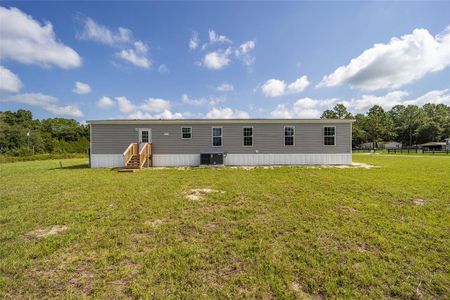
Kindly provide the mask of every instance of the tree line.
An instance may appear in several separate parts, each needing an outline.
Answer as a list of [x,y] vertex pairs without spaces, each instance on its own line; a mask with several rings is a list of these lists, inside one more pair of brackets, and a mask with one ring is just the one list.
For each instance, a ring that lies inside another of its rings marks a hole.
[[435,104],[429,103],[420,107],[416,105],[396,105],[386,112],[380,105],[375,105],[369,109],[367,113],[352,115],[343,104],[336,104],[333,109],[325,110],[320,118],[327,119],[355,119],[352,129],[353,139],[353,146],[357,146],[369,142],[375,144],[384,141],[394,141],[401,142],[403,146],[413,146],[422,144],[428,142],[435,142],[442,141],[450,136],[450,106],[443,104]]
[[20,109],[15,112],[8,111],[0,112],[0,153],[15,156],[23,156],[41,153],[85,153],[89,147],[89,126],[80,123],[73,119],[57,118],[52,118],[40,120],[33,119],[32,111]]
[[[405,146],[412,146],[432,141],[442,141],[450,136],[450,106],[443,104],[434,104],[428,103],[421,107],[414,105],[397,105],[386,112],[380,105],[374,105],[364,114],[351,114],[343,104],[337,104],[333,108],[324,111],[321,118],[326,119],[356,119],[352,126],[353,146],[357,146],[367,142],[376,143],[384,141],[395,141],[400,142]],[[33,119],[32,112],[28,110],[20,109],[15,112],[8,111],[0,112],[0,153],[8,155],[23,156],[38,153],[85,153],[89,147],[89,127],[73,119],[57,118],[50,118],[41,120]]]

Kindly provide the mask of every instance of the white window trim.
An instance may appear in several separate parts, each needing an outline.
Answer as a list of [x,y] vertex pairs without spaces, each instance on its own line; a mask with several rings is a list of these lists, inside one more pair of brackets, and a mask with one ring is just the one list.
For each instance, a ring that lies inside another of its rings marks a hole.
[[[223,136],[223,127],[221,126],[214,126],[212,127],[211,128],[211,143],[212,147],[219,147],[217,148],[223,147],[224,143]],[[220,128],[221,130],[221,136],[220,134],[221,140],[221,145],[219,146],[214,146],[214,137],[213,133],[215,128]]]
[[[181,129],[181,139],[183,139],[187,140],[192,139],[193,133],[192,126],[182,126]],[[185,128],[190,128],[190,136],[192,137],[188,138],[184,138],[183,135],[183,129]]]
[[[323,145],[327,147],[332,147],[337,145],[337,130],[335,125],[325,125],[323,126],[322,135]],[[325,145],[325,128],[330,128],[328,127],[333,127],[334,129],[334,144],[332,145]]]
[[[283,143],[284,147],[293,147],[295,146],[295,126],[291,126],[291,125],[289,126],[284,126],[283,131]],[[285,132],[286,128],[288,128],[289,127],[294,129],[293,136],[293,145],[286,145],[285,142],[285,136],[286,138]]]
[[[243,126],[242,129],[242,146],[245,147],[253,147],[254,143],[254,127],[252,126]],[[245,145],[244,140],[245,138],[244,133],[244,129],[246,128],[251,128],[252,130],[252,136],[251,134],[252,141],[252,145],[248,146],[250,145]]]

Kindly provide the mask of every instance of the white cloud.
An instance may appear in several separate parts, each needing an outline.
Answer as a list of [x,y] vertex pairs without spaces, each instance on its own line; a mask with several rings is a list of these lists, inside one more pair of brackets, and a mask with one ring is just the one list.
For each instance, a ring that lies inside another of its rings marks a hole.
[[284,81],[276,79],[270,79],[260,87],[263,93],[266,97],[276,97],[281,96],[285,94],[286,84]]
[[58,116],[81,117],[84,115],[80,109],[76,105],[72,105],[62,106],[57,105],[58,99],[52,96],[39,93],[26,93],[22,94],[10,95],[1,101],[7,102],[11,102],[25,104],[27,105],[40,107],[49,112]]
[[206,115],[207,118],[212,119],[244,119],[249,118],[249,114],[247,112],[238,110],[234,110],[230,108],[226,107],[224,108],[214,108],[209,111]]
[[277,106],[275,110],[274,110],[270,113],[273,118],[276,118],[289,119],[293,117],[290,109],[289,111],[285,105],[286,104],[280,104],[278,105]]
[[416,105],[421,106],[427,103],[442,104],[450,105],[450,89],[445,89],[443,90],[433,90],[415,98],[411,98],[408,92],[399,90],[390,92],[381,96],[367,94],[357,98],[353,98],[349,101],[347,101],[349,109],[350,110],[357,113],[366,113],[373,105],[381,105],[386,111],[397,105]]
[[91,92],[91,89],[89,85],[88,84],[77,81],[76,80],[74,89],[72,90],[74,93],[81,94],[87,94]]
[[287,85],[285,81],[277,79],[270,79],[264,83],[261,87],[263,94],[267,97],[277,97],[282,96],[286,94],[293,94],[301,92],[309,85],[309,82],[307,76],[302,76],[296,80],[288,85]]
[[[247,41],[238,46],[233,46],[232,40],[225,36],[218,34],[213,30],[209,30],[208,34],[209,40],[208,42],[203,44],[199,49],[204,50],[209,47],[213,48],[214,45],[221,44],[221,48],[210,51],[205,55],[201,61],[194,62],[196,65],[205,67],[209,69],[219,70],[229,65],[232,59],[239,60],[248,67],[254,64],[255,58],[252,53],[256,46],[256,42],[252,40]],[[189,42],[189,46],[191,50],[199,48],[200,40],[197,33],[195,31]],[[229,44],[229,46],[222,45],[224,44]]]
[[271,112],[271,116],[275,118],[293,118],[314,119],[319,118],[324,110],[331,108],[334,105],[339,102],[339,98],[321,99],[314,99],[308,97],[304,98],[300,98],[290,107],[284,104],[280,104]]
[[33,64],[45,67],[55,66],[66,69],[78,67],[82,64],[82,60],[76,51],[60,42],[56,39],[52,24],[48,22],[43,25],[36,21],[29,15],[16,8],[9,8],[0,7],[0,18],[1,22],[0,31],[0,60],[4,60],[11,59],[26,64]]
[[241,59],[244,64],[248,66],[252,65],[255,61],[255,57],[251,54],[252,50],[254,49],[256,45],[255,41],[250,40],[242,44],[235,50],[235,54],[237,58]]
[[185,104],[196,106],[207,104],[213,106],[217,105],[226,101],[226,98],[222,97],[212,97],[190,98],[187,94],[183,94],[181,98],[181,102]]
[[115,98],[117,102],[119,109],[120,112],[125,113],[130,113],[137,108],[136,107],[136,106],[129,101],[126,97],[122,96]]
[[214,30],[209,30],[209,40],[211,44],[218,43],[232,43],[232,41],[228,38],[226,36],[217,34]]
[[140,108],[144,111],[157,113],[161,113],[161,112],[170,110],[171,106],[170,101],[158,98],[148,98],[148,99],[144,104],[140,105]]
[[122,50],[116,53],[116,56],[136,66],[141,67],[146,69],[150,68],[151,64],[151,61],[147,58],[148,46],[141,41],[138,41],[134,43],[134,49],[131,48]]
[[78,107],[70,105],[64,106],[53,105],[49,105],[43,108],[47,110],[47,111],[59,116],[79,117],[83,117],[84,115]]
[[105,26],[96,23],[93,19],[89,18],[85,18],[81,20],[83,27],[82,32],[78,33],[77,36],[79,39],[96,41],[105,44],[112,46],[124,45],[132,41],[133,39],[132,31],[126,28],[120,27],[115,32],[110,30]]
[[158,114],[153,115],[147,112],[144,112],[140,110],[139,110],[132,113],[127,116],[128,119],[180,119],[184,118],[184,114],[176,112],[174,113],[169,110],[165,110]]
[[105,109],[108,109],[114,107],[115,103],[111,98],[104,96],[100,98],[97,103],[98,107]]
[[192,50],[196,49],[198,46],[200,42],[200,40],[198,36],[198,34],[197,32],[193,32],[191,39],[189,41],[189,48]]
[[164,64],[162,64],[158,67],[158,71],[161,73],[168,73],[169,71],[168,67]]
[[303,91],[310,83],[307,77],[308,76],[302,76],[287,86],[287,91],[291,93],[298,93]]
[[230,62],[231,61],[229,57],[231,53],[231,49],[227,49],[225,50],[221,50],[210,52],[206,54],[203,60],[203,65],[210,69],[218,70],[223,68],[227,66]]
[[348,84],[353,88],[372,91],[375,90],[389,88],[397,88],[417,80],[432,72],[436,72],[442,70],[450,65],[450,25],[444,31],[434,37],[425,29],[415,29],[411,34],[405,35],[399,38],[393,38],[386,44],[376,44],[371,48],[366,50],[359,56],[351,60],[349,64],[338,68],[332,73],[324,77],[317,87],[327,86],[328,87]]
[[23,85],[19,77],[8,69],[2,66],[0,66],[0,91],[13,92],[18,92],[21,88]]
[[367,95],[362,95],[361,97],[352,99],[349,102],[349,107],[352,111],[362,113],[367,112],[369,108],[375,105],[379,105],[386,109],[389,109],[396,105],[401,104],[404,99],[410,94],[404,91],[393,91],[383,96]]
[[216,90],[222,92],[229,92],[234,90],[234,86],[232,84],[224,83],[220,84],[222,85],[217,86]]
[[201,105],[206,103],[207,101],[207,99],[205,98],[194,99],[188,98],[190,97],[186,94],[183,94],[181,98],[182,103],[188,104],[191,105]]
[[420,106],[428,103],[439,104],[443,104],[450,105],[450,89],[445,89],[443,90],[435,90],[428,92],[425,94],[415,99],[405,101],[403,104],[406,105],[420,105]]

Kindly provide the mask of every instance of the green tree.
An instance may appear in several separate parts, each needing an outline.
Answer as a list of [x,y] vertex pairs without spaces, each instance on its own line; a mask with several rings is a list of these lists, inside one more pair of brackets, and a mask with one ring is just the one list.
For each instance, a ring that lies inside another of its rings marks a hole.
[[330,109],[324,111],[321,117],[323,119],[353,119],[353,114],[349,113],[345,105],[343,104],[336,104],[331,111]]

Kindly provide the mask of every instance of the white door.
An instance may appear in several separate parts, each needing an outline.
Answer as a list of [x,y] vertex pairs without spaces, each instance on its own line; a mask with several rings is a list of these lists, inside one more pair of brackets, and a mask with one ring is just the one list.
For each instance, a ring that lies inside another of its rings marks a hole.
[[139,128],[139,150],[141,150],[143,144],[146,143],[151,143],[151,129],[149,128]]

